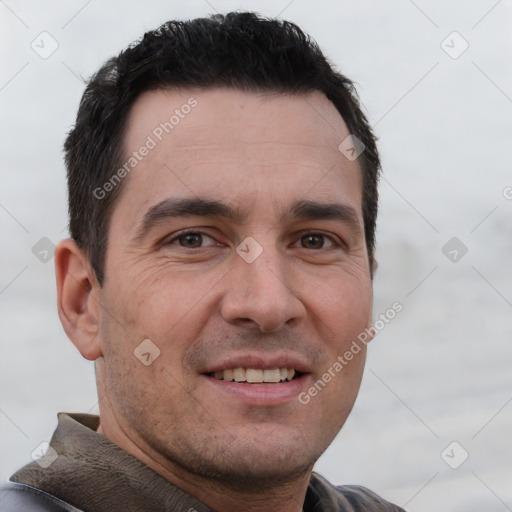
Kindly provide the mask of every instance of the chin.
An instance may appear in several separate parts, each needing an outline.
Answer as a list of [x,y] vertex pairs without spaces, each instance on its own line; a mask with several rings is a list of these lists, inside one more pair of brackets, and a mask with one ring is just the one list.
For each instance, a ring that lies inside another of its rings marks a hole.
[[263,492],[271,486],[288,484],[309,473],[316,461],[327,447],[329,442],[321,443],[321,446],[313,446],[309,438],[306,443],[302,440],[290,438],[286,439],[274,435],[273,439],[269,436],[258,436],[251,438],[238,436],[221,450],[218,444],[214,450],[210,447],[202,452],[188,453],[188,457],[181,461],[182,468],[204,479],[221,482],[228,488],[242,492]]
[[[268,489],[277,485],[286,485],[293,482],[310,472],[313,467],[314,463],[318,457],[314,457],[314,460],[304,461],[298,461],[292,456],[285,460],[280,460],[277,464],[273,457],[268,457],[262,461],[255,461],[247,462],[244,460],[226,462],[225,464],[215,464],[210,467],[211,471],[209,475],[201,475],[210,479],[213,478],[231,489],[239,492],[260,493]],[[207,467],[203,466],[203,472]]]

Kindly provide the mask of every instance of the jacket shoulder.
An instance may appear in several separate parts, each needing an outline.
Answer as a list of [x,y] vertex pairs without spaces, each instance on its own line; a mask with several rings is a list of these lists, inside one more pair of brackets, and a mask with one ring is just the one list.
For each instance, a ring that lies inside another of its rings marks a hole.
[[334,486],[324,478],[317,473],[313,473],[311,478],[310,485],[306,499],[307,505],[304,510],[315,512],[333,511],[346,512],[406,512],[402,508],[387,501],[365,487],[353,485]]
[[335,489],[349,501],[353,505],[355,510],[391,512],[405,512],[404,509],[396,505],[385,500],[375,493],[366,487],[354,485],[346,485],[342,486],[336,486]]
[[18,512],[21,510],[28,512],[82,512],[82,511],[43,491],[25,484],[10,482],[0,485],[0,512]]

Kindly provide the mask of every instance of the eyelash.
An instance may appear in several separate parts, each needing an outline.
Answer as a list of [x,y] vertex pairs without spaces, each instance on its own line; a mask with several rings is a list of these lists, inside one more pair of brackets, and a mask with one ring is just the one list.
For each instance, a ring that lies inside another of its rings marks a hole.
[[[341,248],[345,248],[345,244],[341,241],[335,237],[319,231],[307,231],[299,233],[298,241],[307,236],[320,236],[328,240],[332,243],[333,247],[328,248],[326,249]],[[188,235],[198,235],[209,238],[215,241],[214,237],[213,237],[201,231],[197,230],[188,230],[179,232],[170,239],[163,244],[166,245],[171,245],[175,242],[177,242],[180,238],[184,238]],[[323,246],[319,249],[312,249],[313,251],[317,251],[325,248]],[[206,247],[200,247],[198,248],[192,248],[195,249],[202,249]],[[304,249],[308,249],[303,247],[302,247]]]
[[[297,241],[301,241],[305,237],[311,236],[318,237],[322,237],[324,240],[324,245],[327,239],[332,245],[331,247],[322,247],[318,249],[311,249],[313,251],[338,249],[343,247],[342,243],[335,237],[331,235],[322,232],[316,231],[308,231],[300,233]],[[303,249],[308,249],[305,247],[300,247]]]
[[[183,238],[189,235],[199,235],[203,237],[207,237],[212,239],[213,241],[214,239],[215,238],[201,231],[197,230],[187,230],[185,231],[179,232],[170,239],[163,244],[166,245],[170,245],[177,241],[181,238]],[[202,248],[204,247],[199,247]]]

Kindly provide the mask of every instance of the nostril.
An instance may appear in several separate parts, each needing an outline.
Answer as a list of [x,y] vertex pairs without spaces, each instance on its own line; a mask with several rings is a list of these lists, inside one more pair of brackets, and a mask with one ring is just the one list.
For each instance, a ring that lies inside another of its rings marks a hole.
[[245,326],[250,326],[256,323],[250,318],[244,318],[246,317],[237,319],[237,321],[238,325]]

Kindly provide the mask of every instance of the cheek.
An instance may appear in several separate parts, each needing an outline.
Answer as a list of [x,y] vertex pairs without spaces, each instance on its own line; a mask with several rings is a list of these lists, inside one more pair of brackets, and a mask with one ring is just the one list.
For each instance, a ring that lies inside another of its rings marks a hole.
[[[191,272],[190,268],[184,269],[162,259],[136,273],[118,271],[118,275],[128,276],[124,279],[118,281],[110,290],[108,298],[109,308],[134,345],[132,350],[147,337],[161,349],[162,361],[171,351],[173,356],[171,363],[176,366],[180,360],[179,355],[185,351],[188,345],[198,334],[211,314],[211,298],[215,291],[215,287],[219,280],[219,276],[212,273],[203,273]],[[172,351],[167,350],[172,344]]]
[[345,272],[341,272],[328,278],[317,279],[315,284],[309,287],[308,302],[309,309],[314,313],[319,320],[325,324],[325,329],[330,332],[332,338],[338,340],[338,344],[346,342],[356,338],[358,334],[370,325],[371,319],[373,296],[370,278],[363,279]]

